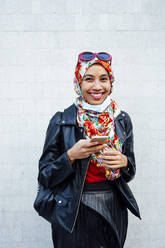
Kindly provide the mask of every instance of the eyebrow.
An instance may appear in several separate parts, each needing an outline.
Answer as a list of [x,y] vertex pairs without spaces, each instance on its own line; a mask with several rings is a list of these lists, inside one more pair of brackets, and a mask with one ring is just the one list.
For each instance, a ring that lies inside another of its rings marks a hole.
[[[84,78],[88,76],[94,77],[95,76],[91,74],[87,74],[83,76],[85,77]],[[106,74],[102,74],[99,76],[107,76],[108,78],[108,75]]]

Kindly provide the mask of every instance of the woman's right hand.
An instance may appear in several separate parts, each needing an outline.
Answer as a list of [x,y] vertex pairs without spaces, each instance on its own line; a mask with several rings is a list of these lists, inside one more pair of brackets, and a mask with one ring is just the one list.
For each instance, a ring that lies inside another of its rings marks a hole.
[[77,159],[81,159],[89,157],[91,154],[96,153],[100,150],[102,150],[107,145],[103,144],[98,144],[100,143],[96,141],[94,142],[90,140],[82,139],[81,139],[71,148],[67,151],[68,156],[70,160],[71,164]]

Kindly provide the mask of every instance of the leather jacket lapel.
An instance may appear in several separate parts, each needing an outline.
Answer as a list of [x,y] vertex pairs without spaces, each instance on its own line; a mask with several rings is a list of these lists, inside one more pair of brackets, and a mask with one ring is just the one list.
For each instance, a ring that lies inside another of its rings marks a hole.
[[127,137],[126,138],[126,133],[124,129],[123,123],[123,119],[122,114],[120,114],[116,117],[115,122],[115,128],[116,134],[122,143],[124,143]]

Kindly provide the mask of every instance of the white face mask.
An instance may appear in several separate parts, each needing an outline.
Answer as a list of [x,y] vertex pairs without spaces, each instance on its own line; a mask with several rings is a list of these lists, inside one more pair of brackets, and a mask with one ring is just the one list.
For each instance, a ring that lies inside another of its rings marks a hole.
[[110,106],[111,99],[110,101],[110,96],[107,96],[107,97],[102,104],[98,105],[93,105],[89,104],[84,100],[82,101],[82,105],[83,109],[90,110],[97,112],[103,112],[108,106],[109,104]]

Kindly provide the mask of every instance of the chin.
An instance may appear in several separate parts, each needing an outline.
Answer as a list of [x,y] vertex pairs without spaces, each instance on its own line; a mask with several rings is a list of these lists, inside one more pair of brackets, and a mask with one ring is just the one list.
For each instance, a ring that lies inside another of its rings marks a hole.
[[103,103],[103,101],[99,101],[101,102],[94,102],[90,104],[92,105],[99,105]]
[[104,98],[103,100],[95,101],[87,101],[89,104],[94,105],[98,105],[102,104],[105,100]]

